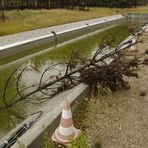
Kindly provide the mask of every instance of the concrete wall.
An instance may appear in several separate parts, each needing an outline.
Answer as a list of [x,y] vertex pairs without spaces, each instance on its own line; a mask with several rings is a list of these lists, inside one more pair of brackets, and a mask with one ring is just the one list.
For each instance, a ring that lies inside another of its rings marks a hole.
[[114,15],[116,16],[104,17],[102,20],[100,17],[100,21],[94,23],[90,23],[90,20],[87,21],[89,22],[82,25],[82,24],[76,27],[75,26],[71,26],[71,29],[67,29],[60,31],[54,31],[54,28],[53,31],[54,33],[51,31],[49,35],[42,36],[35,38],[22,41],[16,43],[10,44],[3,46],[0,47],[0,57],[3,58],[7,56],[9,56],[13,54],[21,52],[30,49],[36,48],[43,45],[48,44],[62,40],[63,41],[77,37],[88,33],[91,32],[95,31],[101,28],[102,27],[107,26],[113,23],[117,22],[122,19],[125,18],[121,15]]
[[127,18],[130,19],[148,19],[148,13],[128,13]]

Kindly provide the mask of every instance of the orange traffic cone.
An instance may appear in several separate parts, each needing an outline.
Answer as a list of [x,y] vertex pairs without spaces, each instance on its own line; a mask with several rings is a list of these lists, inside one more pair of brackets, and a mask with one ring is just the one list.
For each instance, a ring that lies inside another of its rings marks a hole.
[[67,145],[69,141],[75,139],[78,135],[80,131],[76,129],[73,125],[72,113],[71,112],[70,104],[68,100],[65,100],[64,103],[64,107],[62,112],[60,124],[58,128],[57,128],[52,136],[52,140],[58,143],[65,145]]

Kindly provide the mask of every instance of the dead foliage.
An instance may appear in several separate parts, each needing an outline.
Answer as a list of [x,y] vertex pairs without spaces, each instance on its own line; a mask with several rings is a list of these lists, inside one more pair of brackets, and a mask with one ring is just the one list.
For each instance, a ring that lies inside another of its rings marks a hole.
[[134,68],[138,68],[139,61],[136,59],[131,60],[129,61],[125,61],[121,58],[118,58],[114,60],[109,64],[104,65],[100,66],[96,64],[95,65],[88,68],[84,69],[79,73],[81,73],[80,78],[81,76],[81,81],[91,86],[97,85],[99,82],[103,87],[107,87],[109,88],[113,91],[115,91],[118,89],[129,89],[130,87],[129,83],[125,81],[124,80],[124,76],[133,77],[139,78],[137,72],[134,71]]

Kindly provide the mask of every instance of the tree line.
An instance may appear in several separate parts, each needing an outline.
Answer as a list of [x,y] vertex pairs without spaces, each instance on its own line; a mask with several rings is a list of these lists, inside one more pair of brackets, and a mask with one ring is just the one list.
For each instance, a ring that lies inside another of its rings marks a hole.
[[80,10],[89,10],[89,7],[125,7],[135,7],[141,5],[146,5],[148,4],[148,0],[0,0],[0,20],[1,18],[4,22],[5,20],[4,10],[19,9],[21,10],[26,9],[42,9],[42,8],[46,9],[59,8],[74,9],[78,8]]
[[122,7],[120,8],[126,7],[124,8],[129,7],[134,7],[142,5],[147,5],[148,1],[148,0],[91,0],[90,6],[94,6],[109,7]]
[[103,7],[133,7],[133,6],[135,7],[139,5],[146,5],[148,2],[148,0],[0,0],[0,7],[6,9],[26,9],[26,8],[30,9],[34,9],[47,8],[47,9],[52,8],[66,8],[68,9],[79,8],[88,6],[97,7],[95,6],[100,7],[98,6]]
[[81,7],[81,5],[85,5],[85,6],[89,4],[89,0],[0,0],[0,5],[2,6],[3,4],[3,8],[6,9],[27,9],[25,8],[30,9],[35,9],[48,8],[46,9],[53,8],[65,8],[72,9],[77,7]]

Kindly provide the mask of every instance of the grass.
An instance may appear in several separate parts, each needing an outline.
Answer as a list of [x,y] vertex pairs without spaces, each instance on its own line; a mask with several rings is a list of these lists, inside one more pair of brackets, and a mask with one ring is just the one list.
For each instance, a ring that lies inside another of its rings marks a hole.
[[144,7],[139,7],[137,8],[126,9],[108,8],[90,8],[90,11],[69,10],[62,9],[42,10],[24,10],[22,11],[20,10],[6,11],[5,14],[7,18],[8,19],[4,22],[1,21],[3,20],[0,20],[0,36],[17,33],[20,32],[37,29],[61,24],[73,22],[83,20],[94,18],[101,17],[105,16],[118,14],[117,10],[122,13],[132,12],[147,13],[148,13],[148,8]]
[[[88,148],[88,139],[84,133],[82,132],[81,131],[75,139],[69,139],[69,142],[67,146],[65,146],[61,144],[57,143],[53,141],[49,138],[48,131],[46,133],[46,129],[43,135],[43,146],[42,144],[41,148]],[[23,148],[22,146],[21,148]]]

